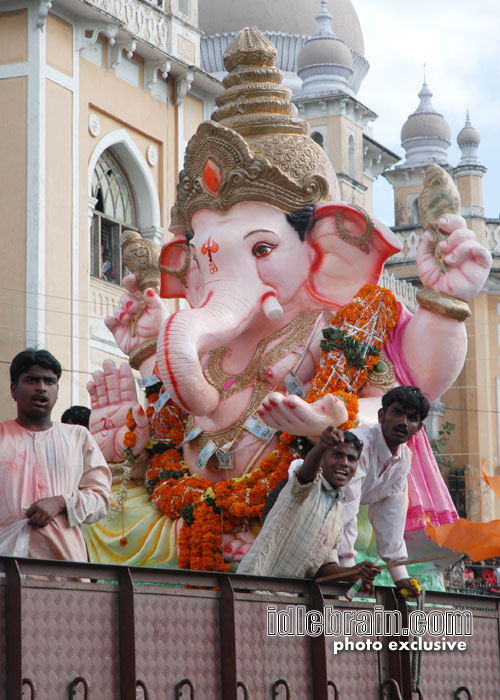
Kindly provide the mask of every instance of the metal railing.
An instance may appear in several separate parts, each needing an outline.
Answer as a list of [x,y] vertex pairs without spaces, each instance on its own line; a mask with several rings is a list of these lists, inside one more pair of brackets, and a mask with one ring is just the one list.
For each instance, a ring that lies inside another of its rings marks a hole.
[[[408,625],[408,605],[392,588],[377,588],[375,598],[349,603],[341,599],[348,585],[318,584],[310,580],[262,578],[188,571],[139,568],[8,558],[0,558],[0,697],[9,700],[49,700],[178,698],[184,700],[266,700],[285,697],[317,700],[363,698],[370,700],[413,700],[411,688],[411,653],[406,646],[409,637],[354,633],[351,642],[364,643],[369,639],[383,641],[378,650],[336,650],[335,643],[348,640],[348,633],[333,637],[323,629],[319,634],[268,634],[269,608],[291,615],[325,613],[327,606],[342,615],[379,610],[400,613],[404,630]],[[473,610],[475,631],[465,663],[463,654],[448,655],[444,667],[439,654],[428,654],[423,662],[419,698],[435,699],[444,688],[450,697],[459,697],[463,687],[477,700],[493,696],[500,684],[499,629],[499,600],[428,592],[426,600],[426,611],[449,607]]]

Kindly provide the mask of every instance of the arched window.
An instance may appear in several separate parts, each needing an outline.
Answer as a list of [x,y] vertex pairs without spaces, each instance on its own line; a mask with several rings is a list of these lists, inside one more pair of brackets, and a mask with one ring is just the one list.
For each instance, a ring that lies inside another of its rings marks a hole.
[[120,238],[123,229],[129,229],[138,230],[136,208],[132,190],[124,172],[109,149],[102,153],[97,162],[94,170],[92,182],[92,196],[97,200],[92,221],[91,238],[91,275],[111,283],[119,285],[125,273],[122,268]]
[[356,177],[356,154],[355,139],[353,135],[351,134],[348,139],[348,172],[349,176],[355,179]]
[[412,200],[408,214],[408,224],[417,226],[420,224],[420,220],[418,206],[418,196]]
[[324,138],[322,133],[318,131],[313,131],[311,134],[311,138],[322,148],[324,149]]

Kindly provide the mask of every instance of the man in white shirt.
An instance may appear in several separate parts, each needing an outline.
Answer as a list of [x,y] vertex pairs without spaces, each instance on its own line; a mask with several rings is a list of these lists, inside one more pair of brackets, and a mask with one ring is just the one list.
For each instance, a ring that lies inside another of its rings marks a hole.
[[50,353],[44,350],[27,349],[16,356],[10,367],[12,397],[16,403],[17,418],[0,422],[0,475],[2,486],[0,493],[0,555],[65,560],[87,561],[87,552],[80,525],[97,521],[108,513],[111,500],[111,474],[99,447],[87,429],[81,426],[55,423],[51,420],[51,413],[57,399],[61,365]]
[[[374,529],[379,556],[386,562],[397,561],[408,557],[404,536],[407,509],[408,505],[407,478],[411,468],[412,452],[406,444],[421,428],[429,410],[429,402],[418,388],[410,386],[394,387],[382,397],[382,407],[378,413],[379,423],[373,426],[353,430],[364,446],[355,475],[345,490],[345,511],[344,530],[339,552],[339,561],[342,566],[354,566],[356,553],[354,546],[357,536],[357,515],[361,504],[369,504],[368,516]],[[417,589],[411,584],[405,566],[399,566],[389,569],[396,585],[417,595]]]

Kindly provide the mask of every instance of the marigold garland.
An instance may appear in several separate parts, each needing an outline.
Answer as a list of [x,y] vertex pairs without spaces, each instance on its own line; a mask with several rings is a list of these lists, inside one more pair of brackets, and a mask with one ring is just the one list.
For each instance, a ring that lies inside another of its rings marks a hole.
[[[278,446],[265,457],[257,469],[239,478],[213,483],[197,475],[189,475],[178,446],[182,442],[187,415],[170,400],[156,413],[153,407],[160,395],[159,385],[154,385],[148,396],[149,406],[147,410],[153,442],[149,451],[150,459],[146,480],[153,502],[166,516],[175,519],[183,516],[184,522],[180,532],[178,565],[182,568],[218,571],[228,571],[231,567],[222,558],[222,533],[243,530],[252,519],[261,517],[267,496],[282,479],[286,478],[291,461],[302,455],[301,438],[285,433],[280,434]],[[376,366],[383,346],[398,320],[398,307],[391,291],[372,285],[365,285],[351,302],[339,310],[323,332],[322,353],[306,401],[312,403],[328,393],[338,396],[345,403],[349,419],[341,428],[346,429],[353,427],[358,409],[357,393],[367,381],[369,371]]]

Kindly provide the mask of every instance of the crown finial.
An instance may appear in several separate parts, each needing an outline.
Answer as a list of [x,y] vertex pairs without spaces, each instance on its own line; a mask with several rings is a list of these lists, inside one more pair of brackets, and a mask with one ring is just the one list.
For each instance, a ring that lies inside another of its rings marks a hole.
[[270,204],[287,212],[338,197],[338,186],[334,170],[325,153],[310,137],[308,123],[297,116],[297,109],[291,102],[291,91],[283,85],[281,72],[274,65],[277,55],[276,48],[254,27],[244,29],[228,46],[225,53],[225,66],[229,72],[223,81],[224,91],[215,98],[217,107],[210,120],[203,122],[189,142],[185,152],[184,168],[180,174],[176,201],[172,209],[170,230],[176,234],[190,230],[191,216],[200,209],[211,209],[223,211],[240,202],[253,201]]
[[291,102],[291,91],[281,84],[282,76],[281,71],[275,67],[277,52],[272,43],[256,28],[245,28],[228,46],[224,54],[225,67],[230,72],[223,80],[224,91],[216,98],[217,108],[212,115],[212,119],[247,136],[267,132],[308,134],[308,122],[296,116],[296,108]]

